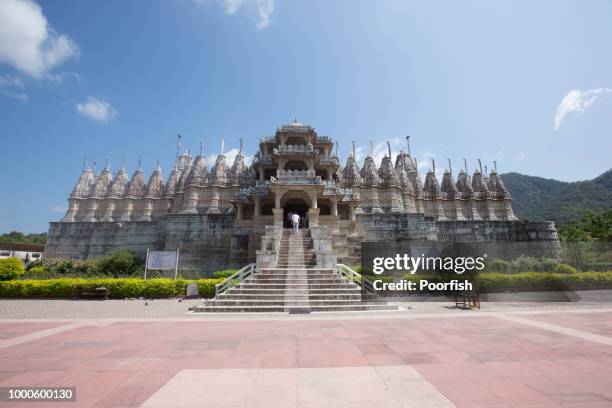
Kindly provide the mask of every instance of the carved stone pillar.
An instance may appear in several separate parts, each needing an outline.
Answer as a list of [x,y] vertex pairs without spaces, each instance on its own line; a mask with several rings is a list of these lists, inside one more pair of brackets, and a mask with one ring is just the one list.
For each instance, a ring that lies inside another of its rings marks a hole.
[[338,214],[338,200],[337,198],[333,198],[329,201],[331,201],[331,215],[333,216],[337,216]]
[[207,214],[219,214],[220,212],[219,207],[220,195],[217,187],[213,187],[212,191],[211,192],[211,197],[209,207],[207,211]]
[[308,211],[309,228],[311,226],[316,226],[320,224],[318,223],[320,210],[319,208],[318,208],[310,208]]
[[61,221],[64,222],[74,222],[79,209],[79,200],[75,199],[70,199],[69,202],[69,206],[67,211],[65,215],[62,219]]
[[478,207],[479,201],[474,199],[472,200],[471,201],[472,215],[472,219],[475,220],[482,220],[481,216],[480,215]]
[[243,218],[243,204],[241,203],[237,203],[236,206],[236,219],[238,220],[242,220]]
[[127,198],[125,201],[125,206],[123,210],[120,218],[119,221],[126,222],[132,221],[131,220],[131,219],[133,211],[133,203],[132,199]]
[[463,214],[461,201],[459,198],[455,198],[454,201],[455,219],[459,221],[464,221],[467,219],[466,218]]
[[274,225],[282,228],[283,224],[283,209],[281,208],[273,208],[272,211],[273,213]]
[[380,207],[379,201],[378,188],[376,187],[371,187],[370,190],[371,205],[372,209],[372,213],[383,213],[383,211]]
[[88,203],[89,205],[87,211],[87,213],[84,220],[86,222],[94,222],[96,221],[95,217],[95,213],[98,207],[98,201],[94,199],[93,199]]
[[497,220],[497,218],[494,207],[495,203],[493,200],[489,199],[488,198],[485,202],[487,209],[488,219],[491,220]]
[[107,200],[107,206],[106,206],[104,215],[102,219],[103,222],[113,222],[113,214],[116,207],[116,200],[111,198]]
[[144,205],[144,209],[143,214],[139,217],[138,221],[147,222],[152,220],[151,216],[152,214],[153,208],[153,204],[151,199],[145,199]]
[[255,197],[253,198],[254,204],[254,216],[261,216],[261,198],[259,197]]
[[184,197],[185,197],[182,210],[179,212],[186,214],[192,214],[197,213],[198,189],[194,186],[189,187],[185,190]]

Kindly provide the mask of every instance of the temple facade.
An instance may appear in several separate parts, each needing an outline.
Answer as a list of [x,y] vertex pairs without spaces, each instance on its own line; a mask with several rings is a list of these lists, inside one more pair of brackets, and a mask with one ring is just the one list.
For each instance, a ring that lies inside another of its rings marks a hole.
[[553,253],[559,244],[553,222],[520,222],[512,211],[511,198],[495,168],[488,173],[479,167],[470,175],[465,167],[454,176],[450,164],[439,181],[434,163],[423,179],[417,170],[416,159],[407,152],[401,152],[392,158],[391,148],[378,165],[370,152],[361,166],[357,161],[354,146],[343,167],[331,137],[318,135],[313,127],[295,121],[278,128],[274,136],[261,139],[251,164],[247,165],[241,147],[233,162],[228,164],[222,151],[210,168],[202,147],[194,158],[188,150],[179,154],[166,180],[159,165],[147,179],[140,165],[130,177],[123,166],[116,174],[112,174],[108,162],[98,175],[86,165],[68,199],[69,207],[61,221],[51,223],[45,254],[52,257],[89,258],[109,253],[118,248],[128,248],[142,255],[148,249],[182,250],[182,267],[207,272],[257,261],[260,266],[273,266],[282,228],[287,226],[287,215],[291,212],[301,215],[302,227],[310,229],[318,252],[318,264],[328,267],[338,262],[358,264],[361,241],[408,240],[433,244],[455,242],[507,242],[524,252]]

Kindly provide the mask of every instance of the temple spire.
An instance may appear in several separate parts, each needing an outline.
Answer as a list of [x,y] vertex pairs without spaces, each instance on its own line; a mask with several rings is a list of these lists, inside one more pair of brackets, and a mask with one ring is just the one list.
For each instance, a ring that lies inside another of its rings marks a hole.
[[468,173],[468,170],[467,161],[465,158],[463,159],[465,172]]
[[238,156],[241,156],[242,154],[243,144],[243,140],[244,139],[240,138],[240,142]]
[[496,160],[493,160],[494,168],[494,169],[497,174],[497,164]]
[[434,158],[431,158],[432,164],[432,170],[435,175],[436,168],[435,167],[435,162]]
[[483,172],[482,168],[482,164],[481,159],[478,159],[479,167],[481,173]]
[[125,171],[125,159],[126,158],[122,157],[121,162],[121,170]]
[[181,136],[179,133],[177,136],[177,148],[176,155],[177,159],[180,153],[181,141]]
[[388,149],[389,158],[391,158],[391,149],[390,142],[387,140],[386,142]]
[[88,167],[88,161],[87,156],[84,156],[83,161],[83,169],[81,170],[85,171]]
[[450,158],[448,159],[446,160],[448,160],[449,172],[452,173],[452,169],[451,160]]
[[201,138],[200,145],[200,153],[198,154],[203,155],[204,149],[204,138]]
[[141,161],[141,156],[138,156],[138,162],[137,171],[141,171],[142,170]]
[[109,158],[108,155],[105,159],[105,165],[104,169],[106,170],[110,170]]
[[352,150],[353,160],[356,161],[356,155],[355,142],[353,139],[352,144]]

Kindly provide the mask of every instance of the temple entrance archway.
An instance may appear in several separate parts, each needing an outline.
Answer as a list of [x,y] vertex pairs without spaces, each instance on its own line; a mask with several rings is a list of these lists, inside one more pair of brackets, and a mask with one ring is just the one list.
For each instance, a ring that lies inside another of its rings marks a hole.
[[281,205],[283,209],[283,226],[287,228],[291,228],[291,223],[288,217],[289,213],[297,213],[300,217],[300,228],[308,228],[308,210],[311,208],[310,199],[304,191],[288,191],[281,197]]

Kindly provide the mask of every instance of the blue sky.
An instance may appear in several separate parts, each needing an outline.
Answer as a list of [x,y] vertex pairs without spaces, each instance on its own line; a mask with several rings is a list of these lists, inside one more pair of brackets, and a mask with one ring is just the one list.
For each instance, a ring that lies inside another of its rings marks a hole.
[[354,139],[364,152],[372,139],[380,156],[384,140],[392,140],[394,151],[403,148],[403,137],[411,134],[412,150],[426,171],[433,156],[441,168],[449,157],[457,168],[466,157],[472,170],[480,157],[486,162],[496,159],[501,172],[513,171],[563,180],[589,179],[612,167],[612,48],[611,1],[397,1],[257,0],[45,1],[3,0],[0,4],[0,135],[2,146],[3,193],[0,202],[0,231],[44,232],[50,221],[60,219],[85,155],[101,167],[107,155],[116,171],[123,156],[131,173],[141,155],[145,172],[151,172],[158,156],[167,176],[175,153],[176,134],[182,134],[184,143],[197,151],[200,138],[204,136],[208,156],[217,153],[223,136],[227,150],[237,147],[239,138],[244,138],[246,153],[254,153],[259,137],[273,134],[276,126],[296,118],[339,140],[343,161]]

